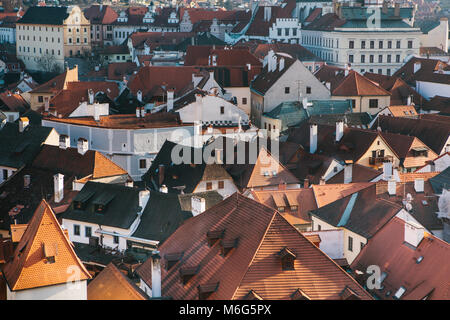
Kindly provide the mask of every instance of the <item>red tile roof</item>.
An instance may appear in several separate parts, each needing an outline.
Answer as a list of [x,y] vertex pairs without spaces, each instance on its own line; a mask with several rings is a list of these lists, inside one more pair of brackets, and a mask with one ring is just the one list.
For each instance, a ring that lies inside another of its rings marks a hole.
[[217,66],[246,66],[247,64],[251,64],[251,66],[262,66],[262,64],[254,55],[250,53],[248,49],[242,48],[236,48],[226,49],[222,47],[204,46],[189,46],[187,49],[185,59],[185,65],[188,66],[194,65],[209,66],[213,64],[209,61],[209,57],[214,55],[217,56]]
[[[385,300],[391,300],[402,285],[406,290],[400,299],[405,300],[420,300],[424,299],[435,300],[450,300],[450,286],[448,275],[450,271],[450,248],[449,244],[427,233],[416,249],[404,242],[405,222],[398,218],[394,218],[373,237],[353,262],[350,268],[364,272],[370,264],[380,266],[382,272],[386,272],[387,276],[382,283],[382,289],[371,291],[379,298]],[[362,276],[361,282],[366,279]],[[418,257],[422,257],[419,263]]]
[[[14,258],[5,265],[3,270],[9,289],[13,291],[29,289],[66,283],[73,280],[74,274],[66,272],[70,266],[75,271],[79,271],[78,281],[86,280],[91,278],[88,272],[73,250],[72,245],[59,224],[52,210],[44,199],[42,200],[14,252]],[[54,256],[55,263],[47,263],[47,256]]]
[[122,81],[124,76],[128,76],[132,74],[139,69],[134,62],[120,62],[118,63],[109,63],[108,65],[107,72],[107,76],[109,80],[117,80]]
[[[0,93],[0,106],[0,110],[7,111],[18,112],[22,113],[29,109],[29,106],[25,99],[19,94],[16,94],[11,92],[7,90],[7,91]],[[2,101],[3,105],[1,105]]]
[[392,94],[373,82],[356,72],[351,70],[348,75],[339,83],[333,91],[332,89],[332,95],[337,96],[388,96]]
[[[162,295],[178,299],[199,299],[198,287],[203,288],[207,285],[214,290],[208,298],[216,300],[245,299],[252,290],[262,299],[288,299],[299,289],[306,293],[311,299],[340,299],[339,295],[347,285],[362,299],[372,299],[363,288],[333,261],[283,218],[277,211],[236,193],[203,213],[188,220],[167,239],[159,249],[163,266],[167,263],[166,255],[183,252],[182,259],[168,270],[162,266]],[[283,251],[295,255],[294,270],[282,270],[280,254]],[[137,271],[141,278],[151,286],[151,259],[148,259]],[[187,268],[192,269],[195,273],[184,286],[180,280],[180,272]],[[232,242],[234,246],[225,258],[221,254],[222,246]],[[213,236],[213,231],[219,239],[210,246],[207,235]]]
[[99,6],[101,5],[92,5],[92,6],[84,10],[84,14],[87,19],[92,23],[90,24],[109,24],[113,22],[117,19],[118,15],[110,6],[105,5]]

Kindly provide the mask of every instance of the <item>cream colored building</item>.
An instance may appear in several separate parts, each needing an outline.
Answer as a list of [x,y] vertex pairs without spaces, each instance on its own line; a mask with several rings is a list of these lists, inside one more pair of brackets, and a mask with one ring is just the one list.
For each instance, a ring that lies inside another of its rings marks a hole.
[[17,57],[23,61],[27,69],[35,71],[54,72],[62,72],[64,68],[64,58],[76,55],[80,55],[90,51],[91,47],[90,40],[90,24],[78,6],[72,6],[68,7],[33,7],[29,8],[23,17],[17,22],[16,29],[16,47]]

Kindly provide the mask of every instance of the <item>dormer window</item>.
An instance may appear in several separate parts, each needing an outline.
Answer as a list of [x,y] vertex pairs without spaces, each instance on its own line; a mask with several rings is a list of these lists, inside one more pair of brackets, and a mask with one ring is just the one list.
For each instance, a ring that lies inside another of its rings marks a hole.
[[43,247],[44,257],[46,259],[46,263],[50,264],[55,263],[56,259],[57,251],[57,243],[43,243]]
[[278,253],[278,257],[280,258],[281,262],[282,270],[294,270],[294,261],[296,258],[296,256],[289,248],[285,247]]
[[222,240],[221,243],[221,253],[224,257],[233,249],[237,247],[238,242],[238,238],[234,239],[228,240]]
[[203,284],[198,286],[199,298],[200,300],[204,300],[208,298],[215,292],[216,292],[219,286],[219,282],[217,282],[213,283]]
[[196,275],[198,271],[198,267],[196,266],[192,267],[186,267],[180,268],[180,275],[183,285],[187,284],[190,279]]
[[346,286],[342,292],[340,294],[341,299],[344,300],[360,300],[360,298],[358,294],[353,290],[347,286]]
[[213,230],[207,232],[207,237],[208,245],[211,246],[215,244],[219,239],[222,239],[224,234],[225,230]]
[[291,295],[291,299],[294,300],[311,300],[311,299],[303,290],[299,289],[298,289]]
[[285,207],[283,206],[279,206],[281,207],[277,207],[277,210],[280,212],[284,212],[285,211]]
[[406,291],[406,288],[402,286],[397,290],[397,291],[394,296],[395,299],[400,299]]
[[104,213],[105,209],[105,206],[100,204],[96,204],[95,207],[95,212],[98,213]]
[[250,290],[248,294],[244,297],[244,300],[263,300],[263,298],[257,294],[254,290]]
[[165,257],[167,262],[166,265],[166,270],[168,270],[172,268],[178,261],[180,261],[183,255],[183,253],[174,253],[170,254],[166,254]]

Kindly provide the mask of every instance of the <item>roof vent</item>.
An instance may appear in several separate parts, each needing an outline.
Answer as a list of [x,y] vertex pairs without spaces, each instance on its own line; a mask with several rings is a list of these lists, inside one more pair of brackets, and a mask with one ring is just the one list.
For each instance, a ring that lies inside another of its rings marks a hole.
[[219,286],[219,282],[217,282],[213,283],[203,284],[198,286],[199,298],[200,300],[204,300],[208,298],[215,292],[216,292]]
[[233,239],[227,240],[222,240],[221,243],[222,248],[221,250],[221,254],[225,257],[232,249],[237,247],[239,239],[237,238]]
[[263,300],[263,298],[257,294],[254,290],[250,290],[248,294],[244,297],[244,300]]
[[186,267],[180,268],[180,273],[181,279],[183,284],[185,284],[194,276],[198,273],[199,266],[195,266],[193,267]]
[[418,264],[422,261],[424,257],[422,256],[421,256],[416,259],[416,263]]
[[286,247],[284,247],[278,254],[278,255],[281,260],[282,270],[294,270],[294,260],[296,259],[296,255],[289,249]]
[[311,300],[311,298],[303,291],[299,288],[291,295],[291,299],[294,300]]
[[167,254],[165,256],[166,262],[167,260],[166,266],[166,270],[168,270],[172,268],[178,261],[180,261],[183,255],[183,252],[179,253],[177,253]]
[[208,245],[211,246],[215,244],[219,239],[222,239],[225,231],[223,228],[222,230],[218,230],[208,231],[207,234]]

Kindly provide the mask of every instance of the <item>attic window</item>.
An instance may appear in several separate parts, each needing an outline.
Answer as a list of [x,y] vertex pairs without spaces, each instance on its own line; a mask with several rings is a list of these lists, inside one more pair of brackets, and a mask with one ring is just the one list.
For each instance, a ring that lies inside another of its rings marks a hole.
[[195,267],[185,267],[180,269],[180,272],[181,280],[184,286],[193,276],[194,276],[197,274],[198,270],[198,266],[193,266]]
[[342,292],[340,294],[341,299],[344,300],[360,300],[360,298],[357,293],[347,286],[346,286]]
[[168,270],[172,268],[178,261],[180,261],[183,255],[183,253],[174,253],[170,254],[166,254],[165,257],[167,262],[166,266],[166,270]]
[[281,207],[277,207],[277,210],[280,212],[284,212],[285,211],[285,207],[283,206],[279,206]]
[[46,260],[46,263],[50,264],[55,263],[57,252],[57,243],[50,243],[52,244],[47,243],[43,243],[43,250],[44,256]]
[[290,210],[293,211],[297,211],[298,210],[298,206],[296,205],[294,205],[290,207]]
[[226,240],[222,240],[221,243],[221,254],[225,257],[232,249],[237,247],[238,243],[238,238],[234,238],[236,239]]
[[291,299],[294,300],[311,300],[311,299],[305,292],[298,288],[291,296]]
[[95,212],[98,213],[104,213],[105,209],[105,206],[101,204],[96,204],[95,207]]
[[199,298],[200,300],[204,300],[208,298],[215,292],[216,292],[219,286],[219,282],[217,282],[215,283],[203,284],[198,286]]
[[422,261],[424,257],[422,256],[421,256],[416,259],[416,263],[418,264]]
[[244,297],[244,300],[263,300],[263,298],[257,294],[254,290],[250,290],[248,294]]
[[207,237],[208,245],[210,246],[214,245],[217,241],[217,240],[222,239],[224,234],[225,230],[213,230],[207,232]]
[[294,270],[294,260],[296,259],[296,255],[289,249],[286,247],[284,247],[278,254],[278,255],[281,260],[282,270]]

